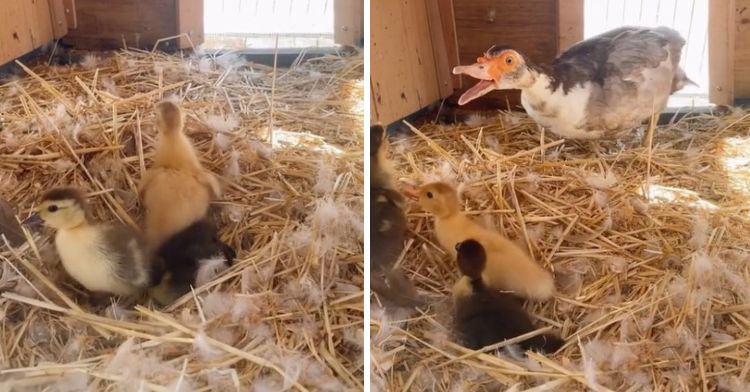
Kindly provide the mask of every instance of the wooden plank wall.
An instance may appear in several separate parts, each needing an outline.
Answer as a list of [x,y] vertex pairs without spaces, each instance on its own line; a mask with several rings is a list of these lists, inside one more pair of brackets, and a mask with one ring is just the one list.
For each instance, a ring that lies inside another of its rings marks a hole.
[[[150,49],[158,39],[164,38],[176,35],[178,30],[178,11],[177,0],[122,0],[112,1],[90,0],[75,0],[76,9],[77,29],[71,31],[64,41],[80,49],[112,49],[123,48],[123,41],[129,46]],[[193,40],[196,46],[200,43]]]
[[735,32],[733,45],[735,52],[732,60],[734,65],[734,98],[739,99],[750,99],[750,0],[732,0],[735,4],[734,24],[728,24],[735,27]]
[[[558,7],[557,0],[453,0],[460,62],[464,64],[471,64],[489,48],[494,44],[512,46],[537,63],[550,63],[556,56],[558,48]],[[520,104],[520,91],[495,91],[464,106],[465,110],[492,110],[506,107],[508,103],[513,107]],[[473,79],[463,76],[463,91],[476,83]]]
[[383,0],[378,2],[377,7],[371,7],[370,45],[371,51],[371,107],[372,121],[388,124],[431,104],[451,92],[450,69],[445,69],[445,62],[438,61],[433,42],[433,34],[443,34],[439,29],[440,21],[434,21],[431,29],[430,11],[428,2],[435,0]]
[[0,64],[5,64],[50,42],[54,38],[65,34],[67,27],[62,25],[53,25],[53,14],[58,6],[57,0],[3,0],[0,9]]

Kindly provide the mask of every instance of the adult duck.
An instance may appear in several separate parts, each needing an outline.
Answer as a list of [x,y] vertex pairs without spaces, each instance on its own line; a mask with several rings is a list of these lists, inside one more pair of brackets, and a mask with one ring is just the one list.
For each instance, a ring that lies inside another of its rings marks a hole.
[[676,30],[665,27],[650,28],[622,27],[577,43],[565,51],[547,67],[535,65],[525,56],[512,48],[493,46],[472,65],[458,66],[453,69],[453,74],[465,74],[481,80],[460,97],[459,104],[463,105],[494,90],[521,89],[521,103],[528,114],[540,125],[565,138],[584,139],[613,138],[640,125],[654,113],[660,113],[666,106],[669,96],[689,83],[693,84],[678,65],[685,41]]

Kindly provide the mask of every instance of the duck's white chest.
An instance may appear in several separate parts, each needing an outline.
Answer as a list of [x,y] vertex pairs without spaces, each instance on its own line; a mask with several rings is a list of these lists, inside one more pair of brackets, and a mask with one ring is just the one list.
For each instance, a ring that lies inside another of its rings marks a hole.
[[528,115],[539,124],[550,129],[554,133],[560,136],[570,138],[589,138],[593,136],[587,131],[586,126],[587,121],[586,110],[591,94],[591,87],[590,83],[574,87],[566,92],[560,87],[553,91],[549,90],[547,80],[536,82],[531,88],[522,90],[521,102]]
[[62,264],[67,273],[89,291],[98,292],[108,292],[116,294],[124,294],[128,292],[127,288],[116,278],[112,263],[107,258],[103,250],[101,234],[93,228],[80,228],[73,230],[61,230],[56,233],[55,242]]

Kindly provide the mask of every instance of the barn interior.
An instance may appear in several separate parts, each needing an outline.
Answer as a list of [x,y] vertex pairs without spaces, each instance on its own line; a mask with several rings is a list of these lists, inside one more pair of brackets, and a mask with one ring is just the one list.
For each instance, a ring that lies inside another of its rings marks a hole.
[[[391,158],[403,185],[445,181],[458,188],[466,214],[512,239],[555,276],[558,293],[551,301],[525,303],[541,333],[553,331],[565,338],[566,345],[555,354],[519,353],[507,341],[475,352],[458,344],[451,325],[451,288],[459,277],[455,264],[435,240],[432,217],[415,203],[409,204],[409,239],[398,263],[422,293],[438,299],[431,307],[393,312],[382,307],[376,295],[372,297],[372,390],[489,391],[577,391],[706,390],[739,391],[750,389],[748,374],[748,249],[750,194],[750,118],[743,106],[750,94],[747,68],[750,44],[746,1],[643,2],[627,0],[601,2],[580,0],[484,1],[442,0],[436,1],[386,2],[371,8],[371,120],[388,126]],[[542,129],[522,111],[517,90],[496,91],[460,107],[456,101],[475,80],[450,73],[453,66],[471,64],[494,44],[510,45],[538,64],[548,64],[565,49],[598,31],[640,21],[647,26],[666,25],[678,29],[696,54],[683,57],[683,61],[697,62],[706,82],[673,101],[663,113],[619,140],[589,142],[564,139]]]
[[[363,385],[363,152],[364,70],[362,48],[364,26],[362,3],[343,1],[275,1],[131,0],[123,1],[67,0],[7,0],[0,8],[0,372],[1,391],[137,391],[358,390]],[[162,308],[144,297],[132,302],[110,299],[103,304],[65,275],[55,250],[54,231],[19,225],[38,207],[41,195],[53,187],[70,184],[84,191],[92,219],[138,227],[144,214],[137,188],[145,170],[150,167],[157,139],[154,106],[163,99],[178,103],[186,115],[185,132],[195,146],[203,166],[218,177],[224,192],[210,207],[222,240],[238,253],[231,267],[215,271],[173,304]],[[231,15],[266,21],[265,30],[220,23]],[[327,20],[322,26],[285,23],[291,18]],[[288,29],[267,30],[274,21]]]

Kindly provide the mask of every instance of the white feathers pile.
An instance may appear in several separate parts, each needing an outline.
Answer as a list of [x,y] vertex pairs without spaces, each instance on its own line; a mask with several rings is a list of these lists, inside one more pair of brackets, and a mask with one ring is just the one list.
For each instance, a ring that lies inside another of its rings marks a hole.
[[617,176],[611,171],[607,171],[605,175],[597,174],[589,174],[584,177],[584,181],[590,186],[596,189],[603,190],[610,189],[617,185],[618,181]]
[[234,131],[239,125],[239,120],[234,116],[227,116],[227,117],[215,115],[210,115],[205,121],[208,127],[215,132],[215,143],[222,151],[226,151],[231,143],[233,138]]
[[352,248],[357,246],[361,242],[364,231],[363,213],[361,209],[356,210],[347,203],[341,203],[329,196],[314,200],[313,211],[302,226],[293,233],[290,239],[296,246],[305,248],[314,247],[321,257],[327,255],[337,247]]

